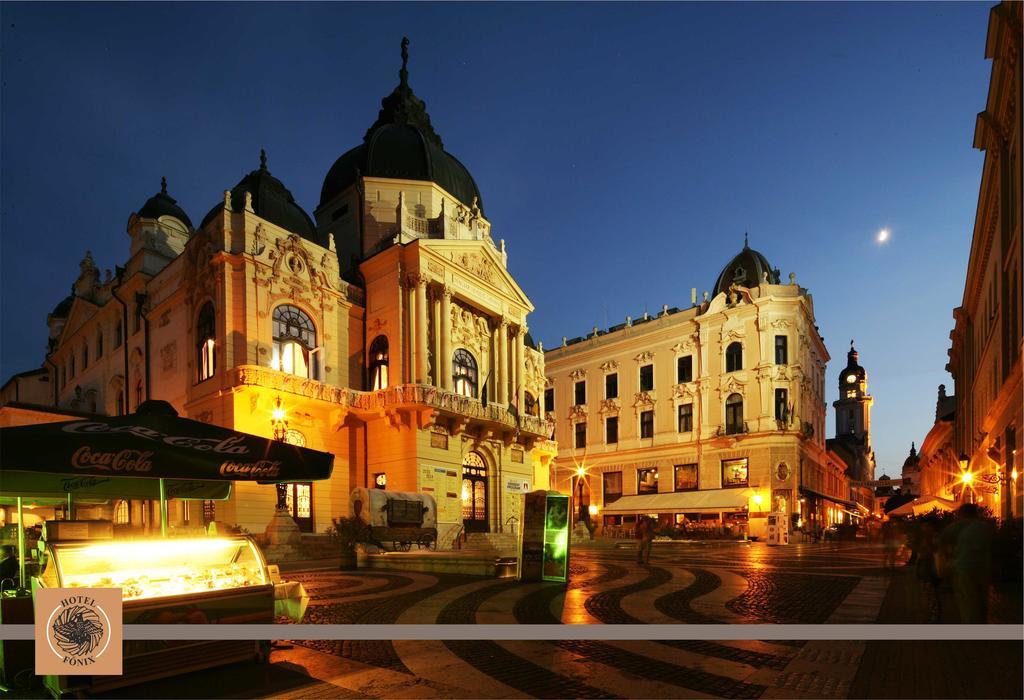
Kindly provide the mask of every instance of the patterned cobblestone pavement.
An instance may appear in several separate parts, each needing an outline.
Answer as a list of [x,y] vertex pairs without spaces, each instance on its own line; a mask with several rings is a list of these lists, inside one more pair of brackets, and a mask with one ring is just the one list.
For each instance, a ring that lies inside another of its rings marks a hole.
[[[632,548],[590,547],[573,550],[568,586],[456,575],[367,570],[295,572],[285,578],[302,581],[311,596],[306,623],[550,624],[566,621],[600,624],[810,623],[878,620],[884,604],[895,605],[890,584],[894,574],[880,570],[880,551],[869,546],[798,545],[773,549],[762,544],[704,544],[655,546],[650,565],[636,565]],[[898,673],[895,658],[881,663],[878,648],[864,642],[740,641],[679,640],[675,641],[350,641],[296,641],[274,651],[271,665],[253,673],[244,696],[283,697],[563,698],[666,697],[791,698],[885,697],[889,687],[862,666],[862,658]],[[987,661],[1014,671],[986,682],[987,697],[1020,697],[1021,644],[987,644]],[[929,697],[971,697],[968,682],[940,683],[934,679],[952,674],[956,657],[944,644],[944,668],[929,676]],[[916,654],[917,675],[928,675],[928,655]],[[178,697],[197,697],[192,686],[174,686]],[[913,643],[885,647],[896,658]]]

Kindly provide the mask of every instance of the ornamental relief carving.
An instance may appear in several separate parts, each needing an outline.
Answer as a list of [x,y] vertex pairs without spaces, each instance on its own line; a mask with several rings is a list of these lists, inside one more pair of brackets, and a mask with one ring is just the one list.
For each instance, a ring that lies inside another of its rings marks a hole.
[[655,402],[653,395],[653,392],[639,392],[635,394],[633,406],[636,407],[641,407],[653,406]]
[[599,412],[600,414],[607,415],[617,414],[619,412],[621,407],[618,399],[606,399],[600,402]]
[[569,415],[571,420],[587,420],[587,410],[585,405],[575,405],[570,408]]
[[654,360],[654,353],[651,351],[645,351],[634,357],[634,360],[639,363],[648,362]]
[[493,265],[481,254],[467,251],[453,256],[453,261],[464,270],[492,285],[496,285],[496,274]]
[[721,342],[723,346],[729,343],[743,340],[744,336],[743,332],[741,330],[733,329],[726,331],[723,329],[721,333]]
[[780,365],[776,367],[775,378],[781,380],[789,380],[789,372],[785,365]]
[[718,390],[720,394],[738,393],[743,394],[745,389],[745,382],[740,380],[734,375],[730,375],[722,383]]
[[479,352],[488,347],[490,338],[490,330],[488,320],[469,309],[458,304],[453,304],[451,308],[451,336],[453,343],[464,345]]
[[385,331],[388,325],[387,320],[378,317],[367,324],[367,328],[374,336],[379,335]]
[[577,369],[570,372],[569,376],[572,380],[577,381],[584,379],[586,376],[586,369]]
[[789,329],[793,325],[791,321],[783,318],[779,318],[772,321],[770,326],[775,329]]
[[186,286],[193,292],[187,296],[187,303],[190,308],[194,303],[194,299],[199,299],[215,296],[215,276],[212,263],[213,255],[213,247],[208,233],[198,233],[193,235],[186,249],[187,262],[184,275]]
[[692,353],[695,348],[695,340],[691,339],[685,339],[670,348],[676,355],[683,355]]
[[619,362],[615,360],[610,360],[599,366],[601,370],[607,373],[616,371],[619,367]]
[[682,383],[674,386],[672,396],[673,399],[680,398],[691,398],[696,394],[692,384]]

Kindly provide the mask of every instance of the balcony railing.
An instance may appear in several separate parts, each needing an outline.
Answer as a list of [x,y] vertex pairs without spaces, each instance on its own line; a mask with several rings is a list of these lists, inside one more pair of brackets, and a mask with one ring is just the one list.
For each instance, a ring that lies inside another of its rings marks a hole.
[[479,400],[427,385],[405,384],[368,392],[330,385],[319,381],[288,374],[265,367],[247,365],[234,368],[234,381],[236,385],[260,386],[365,412],[382,412],[388,409],[426,407],[460,418],[498,424],[506,429],[546,438],[550,436],[553,426],[549,421],[532,415],[516,415],[513,411],[496,404],[483,405]]

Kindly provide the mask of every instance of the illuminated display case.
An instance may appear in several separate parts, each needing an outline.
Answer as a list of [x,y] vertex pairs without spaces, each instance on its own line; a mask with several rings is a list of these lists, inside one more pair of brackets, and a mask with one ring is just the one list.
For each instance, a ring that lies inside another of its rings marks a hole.
[[[260,549],[246,536],[134,540],[108,539],[46,542],[42,575],[33,580],[33,587],[103,587],[122,588],[124,624],[207,624],[274,623],[274,588]],[[126,640],[123,644],[123,676],[46,676],[43,682],[55,697],[86,692],[93,693],[200,669],[254,658],[265,661],[269,653],[269,641],[196,641]]]
[[125,602],[266,586],[269,581],[262,557],[257,547],[246,537],[218,537],[212,538],[149,540],[105,540],[49,543],[46,547],[46,565],[39,582],[46,587],[120,587]]
[[519,578],[524,581],[552,581],[564,583],[568,581],[570,505],[568,496],[554,491],[538,490],[525,495],[522,535],[520,543]]

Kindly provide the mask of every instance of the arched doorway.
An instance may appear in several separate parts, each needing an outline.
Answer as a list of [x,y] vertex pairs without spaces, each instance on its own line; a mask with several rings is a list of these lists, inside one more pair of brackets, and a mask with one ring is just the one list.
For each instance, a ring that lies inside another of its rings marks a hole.
[[487,474],[486,465],[481,455],[475,452],[467,452],[463,458],[462,509],[465,532],[489,532],[487,500]]

